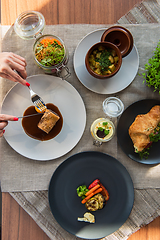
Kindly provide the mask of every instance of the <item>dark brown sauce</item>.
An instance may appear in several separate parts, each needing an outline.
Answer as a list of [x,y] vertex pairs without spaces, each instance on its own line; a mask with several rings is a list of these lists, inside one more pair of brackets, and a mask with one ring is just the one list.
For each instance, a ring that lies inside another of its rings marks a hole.
[[103,131],[97,130],[97,132],[96,133],[99,138],[104,138],[106,135],[104,131],[104,128]]
[[[52,110],[59,115],[60,119],[58,120],[56,124],[48,134],[37,127],[39,126],[37,126],[42,116],[42,114],[30,117],[24,118],[22,120],[22,126],[26,134],[32,138],[42,141],[50,140],[59,134],[62,128],[63,124],[63,118],[59,110],[54,104],[50,103],[46,104],[46,105],[48,109]],[[24,116],[34,114],[38,113],[37,112],[34,106],[29,106],[25,111],[23,115]]]

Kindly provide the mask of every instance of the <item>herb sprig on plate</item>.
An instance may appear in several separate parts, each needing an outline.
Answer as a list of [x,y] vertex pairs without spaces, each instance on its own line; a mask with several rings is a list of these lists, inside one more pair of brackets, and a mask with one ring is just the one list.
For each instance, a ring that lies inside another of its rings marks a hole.
[[154,132],[149,135],[150,141],[150,143],[146,146],[145,150],[144,148],[141,152],[138,152],[139,155],[141,159],[147,159],[149,155],[149,151],[152,146],[153,141],[154,142],[158,142],[160,139],[160,122],[154,130]]

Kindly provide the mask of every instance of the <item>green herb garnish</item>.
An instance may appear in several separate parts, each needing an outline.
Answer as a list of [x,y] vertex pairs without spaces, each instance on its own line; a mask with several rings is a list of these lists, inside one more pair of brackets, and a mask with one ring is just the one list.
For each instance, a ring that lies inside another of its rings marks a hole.
[[160,95],[160,41],[159,41],[155,50],[153,53],[154,53],[153,57],[152,57],[149,59],[147,64],[145,64],[145,70],[147,71],[146,73],[142,73],[142,75],[145,80],[142,82],[145,83],[146,81],[146,85],[149,87],[153,87],[154,88],[154,92],[158,90]]
[[142,158],[147,159],[149,155],[149,151],[150,147],[148,148],[143,149],[141,152],[136,151],[138,152],[136,153],[138,153],[140,158],[142,159],[140,160],[144,159]]
[[104,129],[106,130],[104,130],[105,135],[108,135],[109,134],[109,130]]
[[104,137],[108,135],[110,131],[108,128],[108,122],[104,122],[101,124],[105,127],[98,127],[98,130],[104,133]]
[[137,151],[137,152],[142,160],[144,158],[147,159],[149,155],[149,153],[150,147],[152,147],[151,143],[152,144],[154,142],[158,142],[160,139],[160,122],[157,127],[154,129],[154,133],[152,133],[149,135],[150,141],[150,146],[148,147],[144,149],[140,152]]
[[109,56],[112,54],[108,51],[104,50],[104,52],[103,50],[100,56],[100,58],[97,58],[96,61],[100,63],[101,69],[102,72],[108,70],[108,67],[112,64],[110,60],[109,61]]
[[103,131],[104,129],[105,128],[99,127],[98,126],[98,130]]

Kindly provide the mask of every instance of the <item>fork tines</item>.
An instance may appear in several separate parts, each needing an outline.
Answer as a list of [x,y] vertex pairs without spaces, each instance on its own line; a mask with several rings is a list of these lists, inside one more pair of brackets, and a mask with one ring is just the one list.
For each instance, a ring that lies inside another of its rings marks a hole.
[[36,107],[40,109],[40,111],[45,111],[47,107],[46,106],[43,102],[43,101],[39,99],[35,101],[34,100],[34,105],[35,103]]

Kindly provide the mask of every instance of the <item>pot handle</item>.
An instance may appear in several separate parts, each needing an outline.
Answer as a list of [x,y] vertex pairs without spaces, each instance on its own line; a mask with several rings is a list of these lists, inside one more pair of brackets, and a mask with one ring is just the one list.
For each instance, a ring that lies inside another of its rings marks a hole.
[[61,80],[64,80],[70,76],[71,75],[70,71],[68,67],[62,64],[62,69],[65,69],[66,73],[63,77],[61,74],[62,72],[63,71],[58,68],[56,68],[57,72],[57,76],[61,78],[63,79]]

